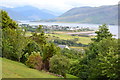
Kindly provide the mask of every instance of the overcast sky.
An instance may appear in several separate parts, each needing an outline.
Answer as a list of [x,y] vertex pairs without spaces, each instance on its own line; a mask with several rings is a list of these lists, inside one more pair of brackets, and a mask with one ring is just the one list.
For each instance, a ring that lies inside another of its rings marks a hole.
[[31,5],[37,7],[41,9],[47,9],[51,10],[64,11],[68,10],[74,7],[89,6],[95,7],[95,6],[110,5],[114,5],[118,4],[119,0],[0,0],[0,6],[11,7],[16,7],[20,6]]

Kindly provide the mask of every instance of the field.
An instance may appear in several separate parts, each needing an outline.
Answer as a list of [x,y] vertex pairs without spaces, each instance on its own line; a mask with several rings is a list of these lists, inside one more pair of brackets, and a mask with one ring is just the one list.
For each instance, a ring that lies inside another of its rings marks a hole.
[[93,37],[88,37],[76,36],[72,36],[68,34],[52,34],[51,35],[50,33],[46,35],[50,35],[49,39],[51,39],[51,40],[55,38],[64,39],[65,40],[69,40],[77,38],[80,39],[76,42],[78,43],[87,44],[91,42],[91,38]]
[[[1,61],[2,59],[2,77],[5,78],[59,78],[61,77],[54,76],[54,75],[44,71],[40,71],[33,69],[29,68],[25,65],[21,63],[9,60],[4,58],[0,58]],[[72,75],[68,74],[67,74],[67,78],[78,78]]]
[[81,47],[69,46],[71,49],[80,50],[85,49],[85,47]]
[[[72,36],[71,34],[67,34],[70,33],[70,32],[65,32],[65,31],[54,31],[53,33],[46,33],[46,35],[48,38],[47,37],[48,41],[51,41],[55,39],[72,40],[76,38],[78,39],[77,43],[82,43],[82,44],[88,45],[91,42],[91,38],[93,38],[93,36],[86,36],[85,34],[81,34],[81,36],[77,36],[77,35],[76,36]],[[70,48],[78,50],[78,49],[80,50],[84,48],[79,46],[79,47],[76,47],[76,46],[69,46]],[[26,36],[31,36],[32,34],[31,32],[28,32],[26,33]],[[93,33],[93,31],[92,32],[88,31],[88,32],[80,32],[80,33]],[[71,32],[72,33],[72,32]],[[74,32],[73,33],[74,33]],[[39,33],[38,33],[39,34]]]

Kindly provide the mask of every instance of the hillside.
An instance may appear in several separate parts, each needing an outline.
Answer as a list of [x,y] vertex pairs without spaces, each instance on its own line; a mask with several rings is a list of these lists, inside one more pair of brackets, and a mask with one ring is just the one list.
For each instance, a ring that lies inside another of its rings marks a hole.
[[116,10],[118,9],[117,6],[118,5],[114,5],[112,6],[107,6],[93,7],[81,7],[73,8],[63,14],[57,18],[56,19],[52,19],[51,21],[64,22],[74,22],[83,23],[87,23],[102,24],[104,23],[109,24],[117,24],[118,11]]
[[2,61],[2,77],[5,78],[59,78],[56,76],[50,75],[50,74],[43,71],[39,71],[34,69],[29,68],[26,66],[24,64],[13,61],[3,58]]
[[[2,78],[61,78],[56,76],[55,76],[52,74],[48,73],[44,71],[40,71],[33,69],[29,68],[25,65],[21,63],[9,60],[4,58],[0,58],[0,62],[2,59]],[[67,78],[78,78],[78,77],[68,74],[67,73]],[[1,64],[0,66],[1,68]]]
[[25,6],[21,7],[9,8],[4,7],[0,7],[1,8],[6,11],[7,11],[11,18],[15,20],[39,20],[44,19],[42,20],[47,19],[51,19],[56,17],[56,15],[52,14],[51,11],[47,10],[41,10],[35,7],[31,6]]

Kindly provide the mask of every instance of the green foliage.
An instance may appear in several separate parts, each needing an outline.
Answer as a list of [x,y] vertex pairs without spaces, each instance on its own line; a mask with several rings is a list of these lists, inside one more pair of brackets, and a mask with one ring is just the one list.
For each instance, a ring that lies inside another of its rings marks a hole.
[[36,32],[42,32],[43,31],[43,27],[44,26],[40,25],[39,26],[36,30]]
[[49,59],[54,55],[59,53],[60,52],[60,48],[55,45],[53,44],[55,43],[49,43],[44,46],[43,55],[43,61],[47,59]]
[[79,62],[77,62],[70,66],[70,68],[69,73],[73,75],[75,75],[81,78],[81,79],[94,80],[104,79],[105,80],[118,80],[120,75],[119,76],[120,71],[119,68],[120,63],[119,46],[118,39],[116,39],[112,38],[112,35],[108,30],[104,24],[99,30],[99,31],[95,32],[97,33],[97,37],[94,41],[94,42],[90,44],[90,45],[87,50],[86,48],[85,55],[82,56],[84,57],[80,59]]
[[44,31],[40,32],[42,33],[37,34],[36,32],[34,33],[33,34],[32,38],[36,43],[37,41],[37,45],[38,43],[41,48],[42,50],[43,48],[43,47],[47,42],[46,38],[47,38],[45,35]]
[[57,55],[53,56],[50,60],[50,71],[54,73],[62,75],[65,79],[66,78],[66,74],[67,70],[69,67],[69,60],[64,56],[60,55]]
[[[83,79],[89,79],[87,80],[91,79],[96,80],[101,78],[104,79],[110,79],[115,80],[113,79],[117,80],[118,79],[120,75],[119,74],[120,72],[119,67],[120,63],[119,63],[120,61],[118,49],[118,40],[109,38],[108,39],[104,39],[97,43],[95,41],[93,49],[95,49],[93,50],[92,51],[92,46],[90,49],[84,57],[80,59],[79,63],[76,63],[72,65],[69,72],[71,73],[69,74],[75,75]],[[93,51],[95,50],[96,48],[96,51]]]
[[25,48],[24,52],[27,53],[29,53],[30,56],[31,52],[35,51],[36,52],[40,51],[39,46],[36,42],[32,41],[25,47]]
[[29,56],[27,62],[26,60],[26,65],[30,67],[31,68],[37,69],[38,70],[42,70],[42,66],[43,62],[42,64],[42,59],[39,52],[31,52],[33,53]]
[[[44,32],[42,28],[42,25],[38,25],[40,26],[36,29],[36,32],[34,32],[31,38],[39,45],[40,49],[41,55],[43,58],[42,57],[43,63],[43,69],[48,71],[49,69],[49,59],[54,55],[60,52],[60,49],[52,43],[48,43],[46,39],[48,38],[46,37]],[[39,32],[39,33],[38,34],[38,32]],[[31,49],[30,48],[30,50],[31,50]]]
[[95,32],[97,35],[95,39],[93,39],[95,42],[99,42],[100,40],[110,37],[108,38],[112,38],[113,35],[111,34],[106,24],[102,24],[104,25],[99,26],[99,30]]
[[40,52],[40,48],[38,44],[36,42],[32,41],[30,41],[27,45],[24,50],[24,54],[22,55],[21,62],[22,62],[24,63],[27,59],[25,56],[27,52],[29,57],[33,51],[38,52]]
[[53,55],[61,53],[60,52],[60,48],[53,44],[53,43],[49,43],[45,45],[43,50],[43,54],[42,57],[43,55],[44,68],[45,70],[49,70],[49,60]]
[[0,13],[2,16],[2,47],[3,57],[4,57],[14,60],[20,61],[20,59],[22,56],[24,47],[27,45],[27,38],[24,37],[24,31],[23,33],[22,29],[18,28],[18,27],[17,23],[10,18],[7,13],[8,12],[6,12],[2,10],[1,9],[1,13]]
[[83,80],[85,79],[86,80],[88,76],[89,72],[89,70],[88,72],[89,66],[87,61],[87,57],[85,55],[82,59],[81,57],[78,62],[74,62],[74,63],[70,65],[69,72],[69,74],[75,75],[76,76]]
[[118,79],[120,75],[119,76],[120,71],[118,67],[119,67],[120,63],[119,63],[120,61],[118,49],[118,40],[114,39],[103,39],[105,40],[101,40],[97,45],[98,45],[100,46],[98,50],[98,55],[96,56],[97,57],[91,60],[90,60],[89,64],[90,62],[90,69],[89,69],[91,73],[89,76],[89,78],[94,78],[92,77],[96,78],[101,77],[105,79],[116,79],[116,80]]
[[23,51],[25,47],[26,46],[28,41],[26,37],[25,39],[24,35],[23,37],[24,33],[22,30],[18,29],[15,29],[5,28],[4,27],[3,32],[2,36],[3,34],[2,39],[2,47],[3,57],[4,57],[14,60],[20,61],[21,56],[22,58],[23,52]]
[[0,14],[2,17],[1,16],[2,20],[0,23],[2,23],[2,30],[4,28],[8,28],[8,27],[12,29],[16,29],[18,25],[17,24],[16,22],[11,19],[8,15],[6,11],[0,10]]
[[61,55],[63,55],[70,59],[79,59],[79,58],[83,56],[81,55],[83,55],[81,51],[79,51],[72,49],[70,49],[70,50],[65,48],[61,50]]

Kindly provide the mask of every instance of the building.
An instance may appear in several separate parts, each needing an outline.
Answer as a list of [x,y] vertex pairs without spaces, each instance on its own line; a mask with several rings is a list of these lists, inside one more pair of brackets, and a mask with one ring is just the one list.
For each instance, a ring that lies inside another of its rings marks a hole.
[[58,47],[60,47],[62,49],[66,48],[67,49],[71,49],[66,45],[58,45]]

